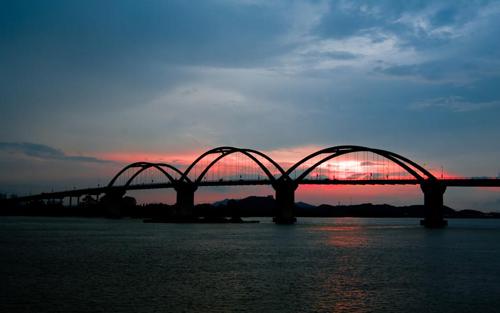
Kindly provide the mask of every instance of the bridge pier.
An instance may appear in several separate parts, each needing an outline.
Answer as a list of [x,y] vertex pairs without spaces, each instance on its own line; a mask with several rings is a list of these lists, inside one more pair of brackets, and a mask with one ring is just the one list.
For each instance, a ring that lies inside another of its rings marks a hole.
[[194,184],[186,183],[178,183],[174,188],[177,194],[176,197],[176,207],[177,211],[176,213],[177,217],[182,218],[194,218],[194,194],[197,188]]
[[444,194],[446,190],[446,186],[438,182],[434,182],[428,183],[421,184],[421,188],[424,194],[424,198],[425,218],[421,220],[420,224],[428,228],[442,228],[447,226],[448,222],[444,218],[444,206],[443,204]]
[[[127,191],[119,189],[121,190],[115,190],[107,192],[101,199],[101,202],[104,206],[105,211],[106,211],[108,216],[114,218],[122,217],[121,216],[121,211],[123,202],[123,198]],[[80,197],[78,195],[78,206],[79,204],[79,199]]]
[[297,220],[295,216],[295,202],[294,193],[298,186],[295,182],[289,181],[280,182],[273,186],[275,190],[276,194],[275,216],[272,221],[277,224],[294,224]]

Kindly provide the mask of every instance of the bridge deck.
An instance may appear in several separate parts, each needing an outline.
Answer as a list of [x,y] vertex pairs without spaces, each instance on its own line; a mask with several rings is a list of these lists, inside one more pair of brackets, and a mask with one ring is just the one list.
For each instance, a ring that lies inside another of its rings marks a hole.
[[[326,179],[322,180],[304,180],[299,184],[304,185],[419,185],[419,181],[412,179],[393,179],[371,180],[335,180]],[[20,197],[15,200],[19,201],[24,201],[48,199],[56,199],[68,197],[77,197],[85,195],[97,195],[116,190],[123,190],[123,187],[118,186],[109,188],[108,187],[90,188],[79,189],[47,193],[43,193],[35,195]],[[500,187],[500,179],[490,178],[464,178],[462,179],[442,179],[438,181],[448,187]],[[234,180],[230,181],[221,180],[217,181],[201,181],[199,187],[222,186],[238,186],[261,185],[271,185],[271,180]],[[164,189],[174,187],[173,183],[153,183],[149,184],[131,185],[124,189],[128,190]]]

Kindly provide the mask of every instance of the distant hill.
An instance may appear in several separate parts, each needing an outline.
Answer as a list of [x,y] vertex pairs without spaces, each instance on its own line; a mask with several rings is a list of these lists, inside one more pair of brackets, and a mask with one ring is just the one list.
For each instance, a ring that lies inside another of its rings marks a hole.
[[[295,203],[296,216],[301,217],[423,217],[424,213],[424,205],[396,206],[385,204],[373,204],[369,203],[354,205],[332,205],[324,204],[317,206],[302,202]],[[276,206],[276,202],[273,196],[260,197],[256,196],[253,196],[241,199],[227,199],[212,204],[221,211],[229,212],[235,210],[239,211],[239,215],[244,217],[257,216],[272,216]],[[456,211],[449,207],[445,206],[445,216],[453,218],[500,218],[500,213],[493,212],[487,213],[475,210],[468,210]]]

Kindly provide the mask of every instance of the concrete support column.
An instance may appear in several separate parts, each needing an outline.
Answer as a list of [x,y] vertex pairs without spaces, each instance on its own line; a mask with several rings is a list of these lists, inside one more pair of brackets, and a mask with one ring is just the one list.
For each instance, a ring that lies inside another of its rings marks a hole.
[[444,218],[444,194],[446,190],[446,186],[438,182],[433,182],[429,183],[425,183],[421,184],[421,188],[424,194],[425,217],[420,224],[428,228],[441,228],[447,226],[447,222]]
[[194,218],[194,194],[197,188],[194,184],[186,183],[178,183],[175,187],[177,194],[176,201],[177,213],[177,217],[184,218]]
[[276,194],[276,199],[275,216],[272,221],[278,224],[293,224],[296,222],[295,211],[295,202],[294,193],[298,186],[295,182],[291,181],[282,181],[273,186],[275,190]]
[[[117,218],[121,217],[121,211],[123,203],[123,198],[126,192],[125,190],[113,190],[106,193],[101,199],[101,204],[103,205],[106,212],[107,216],[113,218]],[[78,198],[78,205],[79,203],[79,196]]]

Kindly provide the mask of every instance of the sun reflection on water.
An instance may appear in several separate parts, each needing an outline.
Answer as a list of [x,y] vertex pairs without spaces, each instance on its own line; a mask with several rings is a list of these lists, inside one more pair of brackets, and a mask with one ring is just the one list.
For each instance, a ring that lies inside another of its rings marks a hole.
[[324,291],[323,295],[317,298],[314,307],[314,311],[323,312],[365,312],[372,295],[370,289],[366,287],[364,277],[360,271],[362,261],[362,257],[359,253],[370,244],[366,226],[358,224],[353,220],[346,218],[333,224],[325,225],[318,225],[312,229],[323,237],[323,244],[331,249],[332,253],[330,254],[333,258],[327,263],[334,262],[330,265],[332,270],[327,272],[320,276],[318,283]]
[[337,247],[346,247],[350,248],[359,247],[365,246],[368,242],[368,238],[365,233],[365,229],[359,225],[344,225],[328,225],[315,227],[313,231],[323,232],[327,235],[326,242],[330,245]]

